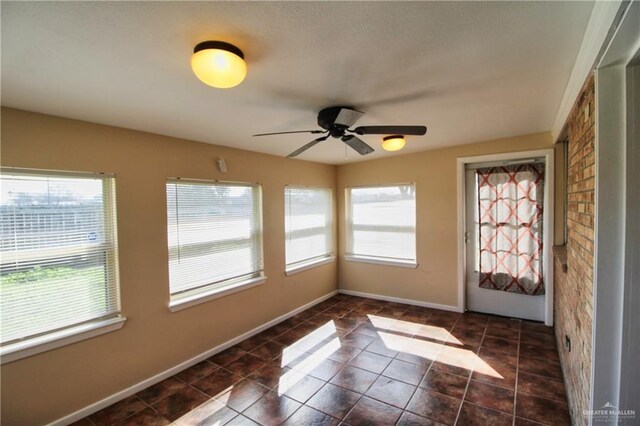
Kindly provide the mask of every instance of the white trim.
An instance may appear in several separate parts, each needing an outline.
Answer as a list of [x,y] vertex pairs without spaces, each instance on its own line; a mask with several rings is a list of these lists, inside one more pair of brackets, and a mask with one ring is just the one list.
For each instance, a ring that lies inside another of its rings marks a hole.
[[[589,408],[594,410],[609,402],[615,406],[619,406],[620,352],[622,325],[623,296],[624,254],[624,232],[625,220],[624,211],[625,177],[624,136],[624,66],[613,66],[595,70],[595,133],[594,238],[593,292],[591,367]],[[615,420],[602,424],[618,424]],[[589,425],[594,424],[591,416],[588,420]]]
[[[353,235],[352,208],[351,191],[355,189],[380,188],[389,188],[403,186],[413,186],[414,190],[414,207],[417,213],[417,186],[416,182],[408,182],[404,183],[394,183],[348,186],[344,188],[345,237],[345,243],[347,254],[345,254],[345,260],[366,263],[401,267],[414,269],[417,268],[417,260],[387,259],[371,256],[361,255],[350,253],[353,248]],[[414,218],[413,235],[413,243],[414,253],[417,257],[417,218]]]
[[285,270],[285,275],[290,276],[306,270],[312,269],[319,266],[335,262],[336,257],[332,255],[330,256],[308,262]]
[[[329,195],[329,205],[327,211],[329,214],[329,222],[325,224],[324,229],[329,231],[329,245],[331,248],[326,252],[308,259],[302,260],[295,262],[291,265],[285,263],[285,276],[289,276],[303,271],[335,261],[336,258],[333,253],[335,234],[334,236],[333,227],[335,220],[335,201],[334,192],[332,188],[305,186],[285,185],[284,196],[285,196],[285,234],[286,239],[285,250],[285,256],[289,250],[287,246],[292,239],[289,235],[302,230],[290,231],[286,231],[286,224],[290,222],[291,208],[290,196],[287,191],[288,189],[309,190],[321,191],[323,192],[328,191]],[[289,209],[286,208],[289,204]],[[315,226],[310,229],[316,228]]]
[[554,221],[555,211],[555,152],[551,148],[545,157],[545,174],[543,226],[544,239],[543,256],[544,261],[543,270],[543,274],[545,281],[545,325],[549,326],[553,326],[554,320],[554,263],[553,250],[555,234],[555,225]]
[[457,307],[463,311],[466,309],[466,289],[465,285],[466,263],[466,258],[465,254],[466,248],[465,242],[466,216],[466,207],[465,203],[466,197],[466,192],[465,163],[462,158],[457,158],[457,172],[456,170],[457,181],[457,259],[458,302]]
[[394,182],[388,183],[370,184],[356,185],[346,186],[344,190],[351,189],[374,188],[383,187],[391,187],[407,185],[416,185],[416,181],[406,181],[404,182]]
[[418,265],[415,261],[411,261],[384,259],[380,258],[368,257],[357,255],[351,255],[345,254],[344,258],[348,261],[365,263],[382,265],[399,267],[411,269],[416,269]]
[[335,295],[339,291],[333,291],[274,319],[239,336],[225,342],[188,360],[166,370],[112,395],[50,423],[50,426],[61,426],[70,424],[94,413],[140,391],[180,372],[238,343],[263,331],[270,327],[287,319]]
[[615,65],[624,65],[625,68],[629,66],[640,45],[640,26],[637,25],[639,16],[637,1],[628,1],[620,8],[619,19],[613,22],[611,29],[611,36],[603,50],[602,54],[595,68],[598,69]]
[[[591,365],[589,408],[594,410],[609,402],[623,410],[636,408],[629,405],[628,395],[638,394],[638,384],[632,371],[628,370],[630,363],[635,369],[637,354],[626,355],[625,350],[633,340],[629,335],[629,330],[636,331],[638,313],[629,311],[637,282],[628,281],[625,275],[634,260],[627,257],[626,245],[638,245],[627,223],[638,215],[629,197],[631,185],[636,185],[627,167],[635,167],[634,161],[626,156],[631,154],[631,145],[634,141],[629,122],[631,88],[627,79],[630,62],[640,45],[640,32],[637,25],[640,14],[640,3],[636,1],[628,4],[610,42],[607,46],[595,72],[595,195],[593,297]],[[613,415],[605,424],[618,424],[618,419]],[[596,424],[590,416],[589,424]],[[631,403],[636,403],[637,398],[631,398]]]
[[339,289],[339,293],[353,296],[362,297],[386,301],[400,303],[417,306],[425,307],[429,308],[462,313],[464,311],[455,306],[432,303],[409,299],[400,298],[370,293],[349,290]]
[[465,278],[466,274],[465,249],[464,235],[465,231],[465,164],[472,163],[524,159],[534,157],[545,157],[545,177],[543,227],[543,275],[545,279],[545,325],[553,326],[553,296],[554,292],[553,271],[554,213],[554,149],[548,149],[540,150],[493,154],[470,157],[463,157],[457,158],[457,207],[458,277],[458,309],[464,311],[466,307],[466,295]]
[[593,69],[599,54],[622,3],[620,0],[614,0],[612,1],[596,1],[593,8],[588,24],[569,79],[559,108],[554,121],[551,131],[553,140],[556,141],[560,136],[564,128],[567,118],[584,83],[589,74]]
[[[636,185],[640,180],[640,170],[636,166],[640,161],[640,37],[638,37],[637,44],[633,49],[638,56],[626,62],[626,89],[627,93],[626,118],[627,123],[626,160],[626,204],[625,251],[624,302],[622,320],[622,351],[620,371],[624,372],[620,380],[619,407],[632,407],[636,401],[640,401],[640,372],[637,368],[637,355],[640,351],[640,335],[636,332],[637,326],[640,322],[640,293],[638,289],[640,278],[640,225],[636,218],[640,207],[640,188]],[[631,182],[637,182],[634,186]]]
[[0,348],[0,364],[5,364],[51,350],[65,346],[117,330],[121,328],[126,320],[123,316],[104,320],[91,322],[74,327],[47,334],[37,337],[14,343]]
[[80,171],[59,170],[50,169],[28,168],[0,166],[0,173],[17,174],[29,176],[50,176],[53,174],[63,176],[92,179],[115,178],[115,174],[111,172]]
[[176,298],[170,301],[168,307],[171,312],[175,312],[213,300],[255,287],[264,284],[267,280],[267,276],[260,276],[229,285],[222,288],[215,288],[184,297]]

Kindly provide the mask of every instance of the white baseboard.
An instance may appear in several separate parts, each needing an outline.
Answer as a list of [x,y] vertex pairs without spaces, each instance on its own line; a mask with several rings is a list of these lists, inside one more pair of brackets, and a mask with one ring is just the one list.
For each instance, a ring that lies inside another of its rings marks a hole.
[[342,294],[381,300],[406,304],[430,308],[443,310],[457,312],[464,312],[464,310],[456,306],[438,304],[420,301],[409,299],[398,298],[394,297],[375,294],[356,291],[341,289],[337,291]]
[[336,290],[295,309],[272,320],[243,334],[173,367],[121,391],[66,416],[49,424],[52,426],[62,426],[70,424],[96,412],[140,391],[180,372],[238,343],[263,331],[270,327],[287,319],[333,296],[339,292]]

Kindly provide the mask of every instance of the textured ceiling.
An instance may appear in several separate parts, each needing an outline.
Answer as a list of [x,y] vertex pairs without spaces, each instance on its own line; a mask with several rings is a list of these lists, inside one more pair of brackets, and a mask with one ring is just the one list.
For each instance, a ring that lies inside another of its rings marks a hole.
[[[403,153],[549,130],[552,126],[593,6],[593,2],[107,2],[2,2],[2,105],[12,107],[283,156],[314,138],[310,134],[252,138],[254,133],[316,128],[316,113],[321,108],[336,104],[354,105],[367,113],[357,125],[394,124],[427,124],[429,131],[425,137],[409,137]],[[225,90],[209,88],[195,78],[188,63],[194,45],[209,38],[233,42],[245,52],[249,75],[239,87]],[[364,136],[377,152],[363,158],[333,138],[307,151],[298,158],[337,164],[395,155],[381,150],[379,136]]]

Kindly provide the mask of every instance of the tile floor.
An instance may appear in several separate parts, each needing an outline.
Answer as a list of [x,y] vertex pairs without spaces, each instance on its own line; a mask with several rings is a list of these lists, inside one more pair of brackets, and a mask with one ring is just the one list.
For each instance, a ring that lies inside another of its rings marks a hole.
[[215,425],[448,425],[555,425],[570,424],[564,386],[552,330],[542,324],[472,313],[461,314],[345,295],[337,295],[159,383],[79,421],[78,425]]

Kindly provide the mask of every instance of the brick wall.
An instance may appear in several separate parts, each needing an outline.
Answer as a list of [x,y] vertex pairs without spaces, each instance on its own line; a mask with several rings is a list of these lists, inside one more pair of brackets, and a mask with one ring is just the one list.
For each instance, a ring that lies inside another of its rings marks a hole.
[[[567,217],[566,272],[563,271],[563,256],[557,256],[554,267],[555,279],[555,330],[568,397],[573,425],[587,424],[582,412],[588,408],[590,388],[592,320],[593,307],[594,217],[595,144],[594,80],[592,75],[585,84],[567,121],[568,142]],[[565,346],[565,335],[571,339],[571,351]],[[587,107],[589,114],[584,114]]]

